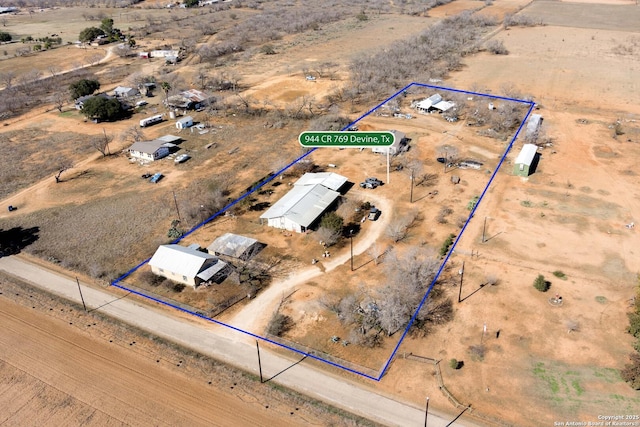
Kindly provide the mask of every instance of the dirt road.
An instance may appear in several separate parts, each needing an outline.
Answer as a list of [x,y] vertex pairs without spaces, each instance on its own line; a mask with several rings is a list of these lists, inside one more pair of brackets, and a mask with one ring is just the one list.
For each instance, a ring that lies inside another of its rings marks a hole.
[[191,379],[142,358],[116,345],[92,339],[61,321],[16,304],[4,298],[0,298],[0,389],[0,424],[17,425],[76,425],[91,426],[114,425],[196,425],[207,426],[266,425],[271,423],[279,425],[303,425],[302,421],[295,422],[283,419],[258,405],[247,404],[239,398],[206,385],[204,381]]
[[[282,385],[341,408],[391,426],[413,426],[422,425],[424,418],[424,409],[380,395],[367,387],[332,376],[302,362],[294,365],[295,361],[266,350],[261,353],[263,373],[268,378],[278,374],[274,381]],[[105,291],[83,285],[84,299],[88,307],[98,308],[106,314],[149,332],[253,373],[258,373],[254,345],[240,341],[233,341],[222,336],[220,332],[223,327],[214,325],[208,326],[179,319],[127,297],[119,297]],[[68,278],[53,273],[25,261],[15,256],[0,258],[0,269],[10,274],[69,300],[80,302],[77,284]],[[429,423],[433,426],[445,426],[452,417],[442,417],[430,412]]]
[[[344,252],[331,258],[331,261],[322,261],[322,269],[317,266],[310,267],[301,271],[297,271],[285,279],[271,284],[265,291],[261,293],[228,321],[229,324],[240,329],[258,334],[262,334],[261,328],[267,323],[278,303],[297,286],[301,285],[314,278],[327,273],[348,262],[350,258],[350,251],[345,250]],[[354,242],[353,250],[354,256],[363,253],[374,243],[378,240],[385,230],[391,218],[391,205],[387,199],[366,194],[369,199],[384,213],[377,222],[371,224],[365,228],[366,232],[362,233]],[[251,339],[248,335],[236,333],[228,329],[226,335],[235,339]],[[356,197],[358,192],[351,195]]]

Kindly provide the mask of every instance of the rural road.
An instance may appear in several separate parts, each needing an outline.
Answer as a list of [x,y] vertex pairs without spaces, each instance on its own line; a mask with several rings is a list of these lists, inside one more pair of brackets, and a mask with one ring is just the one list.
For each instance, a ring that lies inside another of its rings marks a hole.
[[[278,375],[272,381],[340,408],[390,426],[421,426],[424,422],[424,409],[416,407],[411,404],[394,400],[377,393],[371,388],[319,370],[302,362],[295,364],[299,359],[289,359],[265,349],[261,351],[263,372],[266,378]],[[103,290],[83,285],[82,290],[87,306],[132,325],[252,373],[258,374],[255,346],[250,343],[228,339],[221,333],[224,327],[217,325],[204,325],[176,318],[166,311],[159,310],[127,297],[123,298]],[[66,299],[80,303],[78,287],[74,280],[51,272],[15,256],[0,258],[0,270]],[[453,417],[440,415],[430,411],[428,424],[433,427],[446,427]],[[473,426],[465,420],[464,425]]]

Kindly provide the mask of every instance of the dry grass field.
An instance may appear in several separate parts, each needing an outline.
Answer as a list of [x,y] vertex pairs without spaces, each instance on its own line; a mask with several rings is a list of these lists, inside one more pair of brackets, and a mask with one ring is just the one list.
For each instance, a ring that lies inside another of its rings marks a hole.
[[[116,76],[141,73],[176,82],[179,87],[198,87],[202,71],[209,77],[238,78],[239,92],[211,90],[220,101],[218,111],[194,113],[195,120],[213,124],[208,133],[177,131],[171,120],[143,131],[147,140],[169,133],[183,137],[179,153],[188,152],[193,158],[180,166],[168,158],[143,167],[120,154],[103,159],[83,143],[81,135],[115,135],[114,153],[128,145],[120,135],[148,114],[163,111],[161,90],[145,110],[124,121],[94,125],[74,111],[60,114],[49,105],[2,122],[0,138],[3,165],[11,178],[0,183],[0,197],[19,208],[17,212],[0,211],[0,229],[39,227],[39,237],[26,251],[100,280],[112,279],[151,255],[158,244],[165,242],[171,220],[176,218],[173,193],[184,216],[184,227],[195,226],[203,189],[213,182],[225,182],[231,200],[268,173],[279,169],[302,153],[295,139],[318,115],[337,114],[354,119],[375,105],[335,97],[340,90],[349,89],[352,61],[373,51],[377,52],[461,11],[481,9],[478,14],[499,18],[514,13],[545,25],[526,27],[487,27],[485,41],[502,41],[509,55],[494,55],[486,51],[466,55],[439,85],[498,95],[532,98],[537,104],[551,145],[542,149],[537,172],[525,180],[512,175],[513,161],[523,142],[519,138],[459,242],[437,287],[442,297],[453,301],[453,321],[432,328],[424,338],[409,334],[378,388],[421,405],[426,394],[436,407],[455,410],[438,387],[431,365],[402,358],[405,352],[439,359],[446,388],[463,404],[472,404],[477,420],[490,424],[534,426],[569,420],[592,421],[608,411],[631,413],[640,403],[640,397],[618,375],[632,349],[626,315],[639,268],[637,231],[625,228],[640,210],[635,161],[640,155],[640,103],[638,81],[640,38],[638,6],[621,0],[600,3],[497,0],[491,4],[458,0],[411,17],[392,8],[359,21],[353,13],[311,29],[265,41],[249,40],[242,51],[207,62],[195,53],[204,45],[220,46],[229,28],[260,13],[246,7],[211,12],[147,9],[101,10],[123,29],[132,28],[144,48],[180,43],[180,26],[193,19],[195,28],[208,18],[220,33],[190,37],[190,52],[180,67],[166,67],[159,61],[113,58],[91,69],[109,89],[127,80]],[[414,115],[412,120],[370,115],[360,123],[362,129],[398,129],[411,138],[411,151],[392,161],[395,168],[405,158],[417,159],[433,177],[431,185],[414,188],[414,203],[409,202],[410,180],[406,171],[391,171],[390,181],[376,190],[351,189],[345,199],[378,200],[392,207],[383,211],[383,220],[391,222],[414,210],[421,217],[403,240],[396,242],[368,221],[361,236],[379,233],[377,249],[394,247],[401,252],[417,247],[437,252],[449,233],[458,234],[470,200],[481,192],[510,140],[485,136],[488,127],[467,126],[468,118],[450,124],[438,115],[418,116],[404,100],[400,111]],[[354,273],[347,263],[325,272],[329,259],[317,264],[318,276],[297,285],[280,310],[296,323],[283,337],[375,370],[385,361],[401,333],[394,334],[375,349],[330,342],[331,335],[348,340],[349,330],[319,301],[326,294],[341,296],[360,288],[374,292],[386,283],[385,262],[373,263],[370,250],[356,256]],[[235,218],[220,217],[184,241],[205,246],[223,232],[245,233],[267,244],[263,258],[283,257],[286,261],[273,280],[277,284],[309,268],[311,258],[320,258],[322,248],[312,234],[287,236],[259,224],[260,208],[277,201],[295,178],[288,176],[269,194],[258,195],[234,208]],[[367,151],[318,149],[308,159],[347,177],[355,184],[372,175],[387,181],[385,158]],[[27,71],[36,63],[45,75],[49,65],[63,58],[62,69],[87,61],[83,54],[66,46],[26,57],[0,60],[0,74],[11,68]],[[65,10],[48,10],[40,14],[11,16],[6,29],[21,27],[20,34],[60,33],[55,24]],[[225,281],[225,287],[177,292],[162,288],[153,291],[206,311],[218,294],[233,293],[234,283]],[[463,157],[484,162],[481,170],[446,170],[434,160],[451,146]],[[54,184],[52,154],[42,155],[41,146],[74,160],[76,166],[62,175],[64,183]],[[100,23],[82,18],[93,9],[73,9],[65,42],[86,26]],[[274,307],[263,307],[251,331],[261,334]],[[232,323],[251,302],[243,301],[219,318]],[[532,287],[538,273],[551,282],[551,290],[542,294]],[[166,177],[155,186],[139,178],[145,172],[162,172]],[[331,248],[332,258],[348,255],[348,239]],[[430,91],[413,91],[407,101],[430,95]],[[556,293],[565,301],[559,308],[548,303]],[[265,55],[259,48],[269,42],[277,54]],[[470,107],[484,108],[482,101],[460,99]],[[459,370],[448,367],[452,357],[465,363]],[[485,285],[488,276],[497,277],[497,285]],[[456,303],[461,279],[463,302]],[[306,73],[319,77],[315,82],[305,81]],[[461,177],[458,186],[450,182],[452,174]],[[310,112],[293,118],[296,109]],[[38,387],[24,378],[24,387]],[[457,274],[464,261],[464,277]]]

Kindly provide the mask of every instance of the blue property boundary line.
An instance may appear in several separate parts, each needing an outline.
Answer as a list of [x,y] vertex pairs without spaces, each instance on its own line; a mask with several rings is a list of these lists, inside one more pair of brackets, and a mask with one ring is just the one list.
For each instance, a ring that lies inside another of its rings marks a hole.
[[[407,85],[368,111],[357,119],[340,130],[345,131],[372,113],[390,100],[404,93],[412,87],[419,87],[454,92],[494,99],[522,103],[529,105],[527,113],[523,119],[478,199],[470,214],[440,266],[418,306],[409,321],[392,352],[384,364],[377,377],[366,374],[315,355],[309,352],[305,352],[270,339],[225,323],[198,313],[161,300],[157,298],[124,286],[121,282],[147,263],[151,258],[146,259],[112,282],[112,286],[155,302],[245,334],[257,339],[264,341],[357,375],[376,381],[380,381],[392,362],[418,314],[428,299],[431,292],[449,259],[453,253],[459,241],[496,176],[528,118],[535,107],[535,103],[531,101],[445,87],[413,82]],[[176,244],[216,218],[252,194],[318,149],[314,148],[301,155],[281,169],[259,183],[238,198],[229,203],[217,212],[197,225],[177,239],[170,243]]]

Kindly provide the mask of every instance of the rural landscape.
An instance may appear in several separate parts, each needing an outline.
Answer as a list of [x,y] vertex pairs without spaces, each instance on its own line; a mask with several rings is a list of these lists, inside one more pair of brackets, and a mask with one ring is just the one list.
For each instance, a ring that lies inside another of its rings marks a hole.
[[[495,426],[640,425],[640,239],[635,228],[640,201],[635,160],[640,157],[640,7],[635,0],[358,0],[352,1],[250,0],[24,0],[2,2],[0,14],[0,312],[5,328],[0,335],[0,424],[127,424],[266,425],[442,425]],[[392,146],[304,147],[299,140],[302,132],[340,132],[346,139],[387,131],[395,136]],[[166,411],[156,412],[154,402],[167,402]]]

